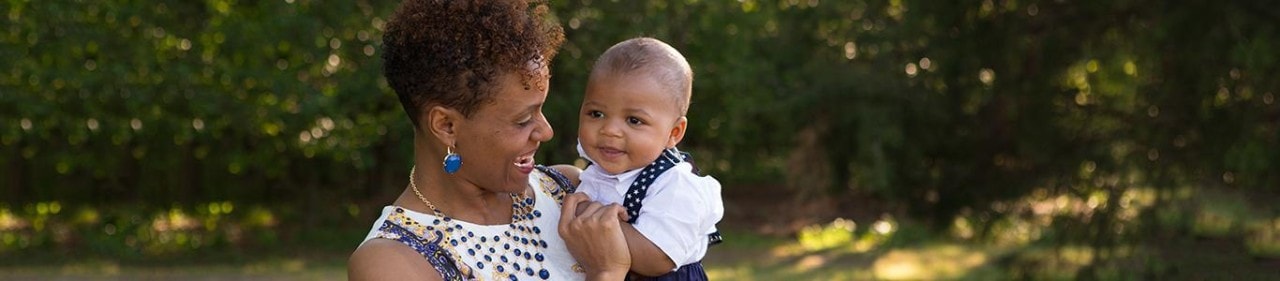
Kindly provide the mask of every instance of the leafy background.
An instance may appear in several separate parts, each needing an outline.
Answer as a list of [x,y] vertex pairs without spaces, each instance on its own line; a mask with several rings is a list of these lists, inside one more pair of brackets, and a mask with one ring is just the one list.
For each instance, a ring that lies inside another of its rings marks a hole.
[[[727,279],[1064,278],[1275,278],[1280,256],[1280,172],[1280,81],[1280,13],[1266,1],[950,1],[688,0],[628,1],[580,0],[549,3],[568,40],[553,65],[552,93],[544,110],[559,134],[539,154],[541,163],[573,163],[577,109],[592,60],[613,43],[636,36],[652,36],[671,43],[689,59],[696,72],[689,133],[682,147],[693,152],[703,169],[725,183],[726,228],[743,242],[707,257],[714,277]],[[0,11],[0,193],[0,271],[37,274],[121,274],[163,266],[246,265],[225,270],[230,275],[270,272],[261,268],[338,268],[381,208],[403,188],[409,165],[411,128],[381,74],[379,54],[382,27],[397,3],[359,0],[49,1],[7,0]],[[739,259],[741,253],[770,253],[771,258]]]

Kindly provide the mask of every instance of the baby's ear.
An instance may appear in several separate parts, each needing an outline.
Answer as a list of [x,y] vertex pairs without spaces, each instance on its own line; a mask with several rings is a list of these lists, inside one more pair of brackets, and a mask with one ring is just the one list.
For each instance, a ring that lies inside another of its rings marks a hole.
[[687,126],[687,117],[682,116],[677,119],[675,126],[671,129],[669,140],[666,146],[668,148],[672,148],[676,146],[683,138],[685,134]]

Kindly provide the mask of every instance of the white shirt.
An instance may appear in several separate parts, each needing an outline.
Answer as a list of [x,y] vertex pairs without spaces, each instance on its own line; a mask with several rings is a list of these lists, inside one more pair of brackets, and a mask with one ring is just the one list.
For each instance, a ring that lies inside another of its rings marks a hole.
[[[676,265],[673,271],[681,266],[698,262],[705,256],[708,246],[708,235],[716,231],[715,225],[723,216],[723,203],[721,199],[721,184],[711,176],[698,176],[692,173],[692,165],[686,162],[682,162],[661,174],[647,190],[639,216],[633,227],[666,254]],[[597,165],[591,165],[580,176],[581,183],[576,190],[589,196],[592,200],[605,204],[622,203],[631,184],[642,169],[637,169],[616,175],[610,175]]]

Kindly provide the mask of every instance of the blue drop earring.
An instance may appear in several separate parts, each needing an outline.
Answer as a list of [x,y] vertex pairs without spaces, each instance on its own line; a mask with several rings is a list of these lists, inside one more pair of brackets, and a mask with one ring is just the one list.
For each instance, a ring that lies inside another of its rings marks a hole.
[[447,153],[443,160],[443,167],[444,171],[448,174],[453,174],[457,172],[463,164],[462,159],[460,156],[452,151],[452,147],[447,147]]

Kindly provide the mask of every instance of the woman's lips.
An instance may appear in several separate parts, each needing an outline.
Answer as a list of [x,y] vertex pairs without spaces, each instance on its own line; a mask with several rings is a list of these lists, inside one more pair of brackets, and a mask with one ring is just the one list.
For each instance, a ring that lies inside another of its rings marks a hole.
[[534,158],[532,153],[528,155],[519,157],[513,164],[520,172],[526,174],[531,173],[534,168],[535,164]]

